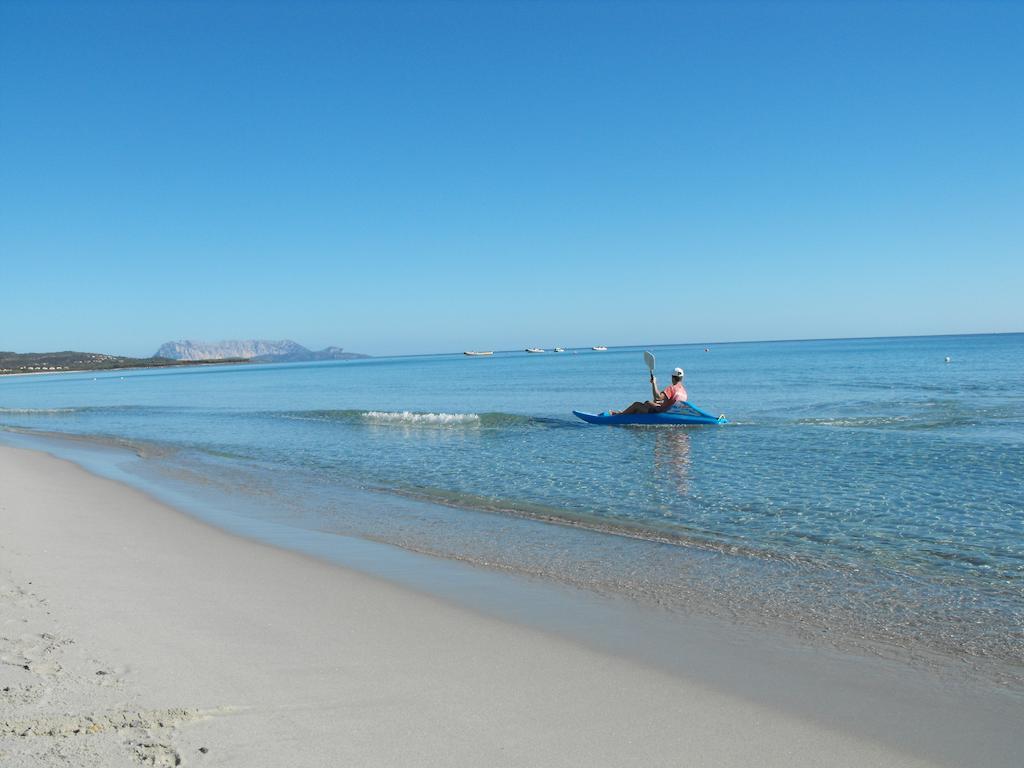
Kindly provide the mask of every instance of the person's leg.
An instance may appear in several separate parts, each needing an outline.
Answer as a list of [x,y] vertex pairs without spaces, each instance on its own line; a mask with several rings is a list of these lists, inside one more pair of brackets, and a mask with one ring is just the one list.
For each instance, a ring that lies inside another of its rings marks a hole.
[[654,407],[653,403],[646,401],[636,401],[621,412],[611,412],[614,414],[627,415],[640,413],[641,414],[651,413]]

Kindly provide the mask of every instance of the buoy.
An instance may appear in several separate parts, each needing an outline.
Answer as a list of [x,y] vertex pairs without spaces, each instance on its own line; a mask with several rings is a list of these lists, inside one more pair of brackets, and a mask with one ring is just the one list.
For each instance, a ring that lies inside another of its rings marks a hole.
[[946,356],[945,359],[945,363],[951,363],[951,358],[950,356]]

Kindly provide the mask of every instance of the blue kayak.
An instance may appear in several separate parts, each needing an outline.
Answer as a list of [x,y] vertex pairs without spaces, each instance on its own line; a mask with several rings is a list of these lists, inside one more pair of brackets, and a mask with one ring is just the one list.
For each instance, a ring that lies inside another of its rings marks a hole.
[[696,425],[725,424],[729,421],[723,416],[714,416],[689,403],[684,401],[673,406],[671,410],[662,413],[618,415],[608,413],[594,414],[574,410],[573,414],[582,420],[591,424],[610,425],[648,425],[652,426],[663,425]]

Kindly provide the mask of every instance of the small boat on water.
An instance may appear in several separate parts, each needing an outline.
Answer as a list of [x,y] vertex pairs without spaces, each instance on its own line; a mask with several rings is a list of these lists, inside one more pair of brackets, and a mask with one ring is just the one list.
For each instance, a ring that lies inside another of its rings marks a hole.
[[544,349],[538,348],[527,348],[524,352],[531,353],[544,353],[545,351]]
[[464,351],[463,355],[476,357],[481,356],[492,356],[494,351]]
[[553,351],[557,353],[560,353],[565,351],[564,348],[560,347],[555,347]]
[[594,351],[607,351],[608,348],[606,346],[602,346],[598,345],[600,346],[593,346],[590,348]]

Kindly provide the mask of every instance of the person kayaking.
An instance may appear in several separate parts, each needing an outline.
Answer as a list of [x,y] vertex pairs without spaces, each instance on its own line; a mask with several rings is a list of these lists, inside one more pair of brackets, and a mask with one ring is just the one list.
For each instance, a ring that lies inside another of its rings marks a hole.
[[684,370],[678,366],[672,373],[672,383],[659,394],[657,387],[657,380],[652,370],[650,377],[652,392],[652,401],[636,401],[622,411],[608,411],[613,415],[620,415],[654,413],[659,413],[667,411],[678,402],[686,401],[688,396],[683,384]]

